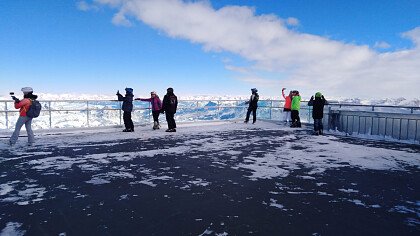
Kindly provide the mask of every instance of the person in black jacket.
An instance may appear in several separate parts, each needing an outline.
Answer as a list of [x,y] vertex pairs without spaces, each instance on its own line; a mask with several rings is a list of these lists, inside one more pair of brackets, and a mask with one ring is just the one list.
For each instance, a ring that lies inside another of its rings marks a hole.
[[174,92],[173,88],[168,88],[167,90],[167,94],[164,96],[162,104],[162,112],[165,112],[166,116],[166,120],[168,124],[168,128],[165,132],[176,132],[176,125],[175,121],[174,116],[176,112],[178,103],[177,97],[174,93]]
[[252,94],[249,101],[245,102],[245,104],[249,104],[249,105],[245,121],[243,122],[248,124],[250,115],[251,111],[253,114],[253,125],[256,121],[256,112],[258,105],[259,96],[257,92],[259,91],[255,88],[252,88],[251,90]]
[[132,88],[126,88],[125,90],[126,92],[125,97],[120,94],[119,91],[117,91],[118,101],[123,101],[122,108],[123,112],[123,117],[125,128],[123,131],[124,132],[134,132],[134,125],[131,117],[131,113],[133,109],[133,97],[134,97]]
[[323,95],[319,92],[318,91],[315,95],[315,100],[313,95],[308,103],[308,106],[313,106],[312,117],[313,115],[314,123],[314,130],[316,135],[322,135],[323,133],[323,124],[322,122],[324,109],[324,105],[328,104]]

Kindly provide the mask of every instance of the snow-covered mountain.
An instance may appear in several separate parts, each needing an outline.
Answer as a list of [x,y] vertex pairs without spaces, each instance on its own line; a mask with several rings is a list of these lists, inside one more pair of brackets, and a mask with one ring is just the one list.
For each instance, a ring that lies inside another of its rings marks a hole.
[[[384,105],[403,106],[407,106],[420,107],[420,98],[410,99],[406,99],[402,97],[398,98],[370,99],[354,98],[332,97],[326,97],[327,100],[332,101],[336,101],[342,103],[354,104],[363,105]],[[38,93],[39,100],[51,100],[55,101],[70,100],[116,100],[116,95],[92,94],[62,94],[42,93]],[[178,94],[178,100],[208,100],[212,101],[223,100],[245,100],[249,99],[249,95],[188,95]],[[268,96],[260,95],[260,100],[283,100],[282,96]],[[10,96],[0,96],[0,100],[10,100]],[[148,97],[148,94],[139,94],[141,95],[136,95],[136,97]],[[310,97],[302,96],[303,100],[309,100]],[[163,93],[160,97],[163,98]]]

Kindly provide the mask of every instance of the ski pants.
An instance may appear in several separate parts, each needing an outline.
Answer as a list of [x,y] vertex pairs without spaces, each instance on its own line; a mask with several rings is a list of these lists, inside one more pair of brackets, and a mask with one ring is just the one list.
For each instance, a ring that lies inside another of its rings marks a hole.
[[300,126],[300,122],[299,111],[297,110],[292,110],[291,112],[292,124],[295,124]]
[[20,116],[17,121],[16,124],[15,129],[9,141],[12,145],[16,143],[18,139],[20,131],[24,124],[28,135],[28,143],[32,144],[33,142],[34,144],[34,135],[33,131],[31,127],[32,122],[32,118],[30,118],[26,116]]
[[128,112],[124,111],[123,116],[124,123],[125,127],[125,129],[130,130],[134,130],[134,126],[131,116],[131,112]]
[[167,111],[165,112],[166,116],[166,120],[168,124],[168,129],[175,129],[176,127],[176,125],[174,117],[175,113],[173,112]]
[[152,111],[152,114],[154,122],[155,122],[159,123],[159,119],[160,111]]
[[250,117],[251,111],[253,114],[253,123],[257,122],[256,121],[256,113],[257,107],[250,107],[247,112],[245,121],[248,122]]
[[322,119],[314,119],[314,131],[316,131],[323,130],[323,126]]

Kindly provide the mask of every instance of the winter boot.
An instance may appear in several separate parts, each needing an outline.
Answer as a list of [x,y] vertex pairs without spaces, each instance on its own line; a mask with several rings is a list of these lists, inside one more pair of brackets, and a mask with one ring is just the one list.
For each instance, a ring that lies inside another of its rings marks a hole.
[[158,124],[155,120],[153,127],[153,131],[154,130],[158,129]]

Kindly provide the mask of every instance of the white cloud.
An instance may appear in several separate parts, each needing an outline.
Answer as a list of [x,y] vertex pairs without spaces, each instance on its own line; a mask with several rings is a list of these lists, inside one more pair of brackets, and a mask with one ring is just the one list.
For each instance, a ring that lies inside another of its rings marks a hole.
[[374,47],[375,48],[383,49],[387,49],[391,47],[391,45],[386,42],[382,41],[380,42],[375,42]]
[[291,26],[298,26],[300,24],[298,19],[293,17],[290,17],[286,19],[286,23]]
[[[165,33],[170,37],[185,39],[195,43],[202,44],[205,51],[226,51],[239,55],[255,64],[247,70],[264,71],[284,75],[285,79],[281,83],[287,87],[294,88],[310,93],[320,90],[335,96],[360,96],[383,97],[396,96],[417,97],[420,86],[420,50],[418,46],[420,39],[420,27],[401,35],[416,43],[416,47],[406,50],[391,52],[379,53],[365,45],[357,45],[345,43],[314,35],[289,30],[286,26],[299,24],[298,20],[294,18],[282,19],[274,15],[256,15],[254,9],[246,6],[227,6],[216,10],[206,1],[156,0],[94,0],[98,4],[104,4],[119,9],[112,21],[116,24],[129,25],[128,17],[141,21],[156,29]],[[247,74],[244,80],[252,81]],[[396,88],[405,94],[396,93]],[[273,82],[273,86],[278,86],[278,82]],[[233,66],[226,69],[235,70]],[[378,46],[387,46],[379,43]]]
[[98,10],[98,7],[94,5],[89,4],[85,1],[78,1],[76,4],[77,8],[82,11]]

